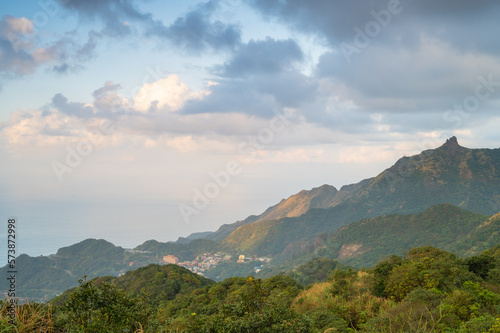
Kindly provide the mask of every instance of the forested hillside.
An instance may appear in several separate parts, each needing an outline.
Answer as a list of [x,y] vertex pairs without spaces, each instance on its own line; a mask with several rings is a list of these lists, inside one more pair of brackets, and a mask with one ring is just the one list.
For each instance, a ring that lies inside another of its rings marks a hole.
[[[16,304],[15,309],[18,319],[14,325],[8,323],[8,302],[3,302],[0,314],[0,327],[3,331],[34,332],[118,332],[126,331],[143,332],[184,332],[188,333],[213,332],[317,332],[497,332],[500,328],[500,248],[498,245],[476,256],[463,259],[449,252],[429,246],[411,249],[404,257],[393,255],[384,259],[371,269],[352,270],[345,267],[333,267],[326,282],[315,283],[306,289],[291,276],[278,275],[263,280],[250,277],[229,279],[216,283],[199,277],[183,269],[171,265],[162,267],[153,265],[131,272],[120,278],[102,278],[81,282],[80,286],[47,305],[32,303],[28,305]],[[328,266],[328,261],[322,260],[309,267]]]

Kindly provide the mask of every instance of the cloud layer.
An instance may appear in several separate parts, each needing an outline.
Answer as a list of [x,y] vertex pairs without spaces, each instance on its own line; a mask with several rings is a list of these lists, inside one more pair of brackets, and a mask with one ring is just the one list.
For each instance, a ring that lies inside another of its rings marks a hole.
[[[160,46],[173,46],[178,54],[202,58],[206,55],[217,58],[217,64],[205,67],[204,88],[194,91],[176,72],[143,84],[134,97],[125,97],[121,92],[121,85],[109,81],[93,92],[93,101],[72,101],[62,94],[54,94],[47,105],[37,110],[17,111],[2,127],[11,143],[28,141],[30,135],[39,140],[40,136],[63,138],[80,135],[81,129],[90,128],[99,120],[108,119],[116,124],[115,135],[142,135],[149,145],[166,137],[184,145],[197,137],[220,142],[260,130],[271,119],[285,110],[294,114],[294,124],[316,129],[322,128],[329,133],[321,142],[332,143],[343,137],[358,135],[367,139],[376,136],[391,139],[403,135],[461,131],[472,133],[484,120],[495,116],[500,102],[500,60],[496,40],[500,5],[490,1],[403,1],[394,0],[369,2],[358,0],[346,2],[285,0],[245,0],[239,6],[254,11],[263,20],[270,20],[288,29],[288,37],[273,37],[273,30],[264,38],[243,39],[246,26],[220,13],[224,4],[215,0],[197,3],[170,22],[163,22],[152,13],[142,10],[139,2],[131,0],[85,1],[59,1],[62,10],[87,26],[83,45],[69,32],[45,44],[38,36],[32,20],[5,15],[0,21],[0,73],[5,77],[26,76],[45,66],[58,73],[67,73],[95,56],[98,45],[106,41],[151,39]],[[309,52],[315,43],[321,51],[314,59]],[[312,60],[312,71],[304,66]]]

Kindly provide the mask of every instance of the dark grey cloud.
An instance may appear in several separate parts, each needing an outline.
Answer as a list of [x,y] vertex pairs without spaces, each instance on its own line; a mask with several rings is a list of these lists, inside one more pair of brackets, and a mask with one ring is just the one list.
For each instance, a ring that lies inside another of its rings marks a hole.
[[317,85],[306,76],[298,72],[295,71],[291,72],[275,72],[268,75],[263,74],[245,80],[233,79],[222,80],[219,84],[210,87],[210,95],[201,100],[194,100],[188,101],[182,111],[187,114],[202,113],[225,113],[229,112],[242,113],[267,118],[273,117],[276,110],[281,110],[284,108],[293,108],[304,107],[306,104],[314,101],[317,93]]
[[64,64],[54,66],[52,70],[58,73],[62,73],[60,74],[66,73],[70,70],[70,66],[66,63],[62,63]]
[[325,38],[331,46],[337,47],[341,42],[352,42],[356,34],[355,27],[364,30],[369,22],[377,20],[372,12],[379,13],[387,10],[393,5],[397,14],[392,14],[387,20],[387,24],[372,43],[391,43],[411,45],[417,43],[422,33],[444,39],[452,43],[457,47],[464,50],[478,49],[489,52],[498,51],[497,33],[500,27],[500,3],[496,1],[482,0],[477,1],[459,0],[444,0],[440,1],[428,0],[415,1],[407,0],[384,0],[368,1],[362,0],[340,1],[318,0],[245,0],[249,4],[264,16],[273,18],[303,32],[317,34]]
[[[324,91],[302,112],[309,121],[331,127],[336,126],[352,133],[358,121],[360,128],[380,129],[396,132],[432,131],[440,129],[453,130],[461,126],[475,126],[497,112],[495,106],[500,99],[500,71],[498,33],[500,29],[500,2],[490,1],[445,0],[441,1],[423,0],[418,1],[402,0],[367,1],[363,0],[340,1],[320,0],[245,0],[263,16],[284,24],[304,34],[320,36],[330,50],[321,56],[310,79],[329,86],[329,91]],[[482,93],[489,92],[480,86],[479,76],[485,79],[492,74],[493,90],[486,100],[480,100],[466,116],[455,109],[455,105],[462,107],[467,103],[478,102],[475,98],[478,87]],[[344,45],[356,46],[356,51],[346,55]]]
[[75,13],[85,22],[101,22],[105,28],[90,39],[86,47],[92,49],[98,37],[123,37],[143,33],[149,37],[154,36],[190,51],[202,51],[208,49],[220,50],[225,49],[233,49],[241,43],[241,32],[239,26],[234,24],[227,24],[217,20],[212,20],[212,14],[218,9],[217,0],[213,0],[200,4],[183,16],[179,17],[170,25],[165,25],[162,21],[154,20],[152,13],[143,13],[137,8],[138,1],[134,0],[59,0],[63,7]]
[[117,84],[112,83],[114,82],[109,81],[107,82],[106,82],[104,86],[100,88],[95,90],[92,94],[95,100],[96,99],[101,98],[109,93],[113,93],[116,92],[122,88],[121,85]]
[[[494,58],[480,54],[473,54],[465,55],[458,51],[438,44],[431,40],[426,40],[420,49],[411,51],[402,47],[394,48],[368,48],[359,54],[353,62],[349,64],[343,59],[343,55],[337,52],[328,52],[321,57],[316,70],[316,77],[329,79],[346,87],[342,94],[343,98],[352,100],[362,109],[373,112],[433,112],[442,113],[457,103],[461,103],[470,96],[475,96],[478,88],[480,94],[486,94],[489,101],[498,100],[500,93],[498,87],[487,89],[482,82],[491,80],[493,86],[497,86],[500,81],[500,67]],[[481,106],[486,105],[486,101],[481,99]],[[489,108],[488,113],[493,112],[494,108]]]
[[218,74],[225,77],[238,77],[250,75],[260,75],[264,73],[270,74],[285,71],[291,70],[295,64],[301,62],[304,57],[301,49],[297,43],[291,39],[285,40],[276,40],[269,38],[256,41],[252,40],[246,44],[240,46],[228,62],[222,65],[216,66],[215,71]]
[[79,62],[83,62],[87,61],[91,59],[95,56],[95,51],[99,40],[102,36],[102,34],[91,29],[88,34],[88,38],[86,43],[82,45],[75,45],[74,50],[75,50],[74,54],[74,58]]
[[166,26],[161,22],[156,21],[153,25],[148,28],[147,35],[158,36],[190,51],[202,51],[208,49],[220,50],[227,49],[231,50],[238,46],[241,42],[241,34],[240,27],[235,24],[227,24],[220,21],[214,21],[211,19],[212,15],[216,10],[218,1],[211,0],[199,5],[193,10],[187,13],[185,16],[177,18],[172,25]]
[[132,29],[130,23],[135,22],[143,23],[152,22],[152,15],[148,13],[142,13],[135,5],[134,0],[59,0],[59,2],[64,8],[77,13],[82,20],[90,22],[101,21],[104,25],[103,34],[114,37],[121,37],[126,36],[132,33]]
[[285,108],[296,108],[302,106],[308,101],[314,101],[318,84],[300,72],[299,67],[304,57],[300,47],[294,40],[277,40],[268,38],[264,40],[256,41],[252,40],[240,46],[226,63],[213,67],[213,72],[221,78],[218,84],[210,87],[210,94],[202,100],[192,100],[186,104],[182,112],[190,114],[194,113],[233,112],[242,113],[264,117],[274,117],[275,111]]

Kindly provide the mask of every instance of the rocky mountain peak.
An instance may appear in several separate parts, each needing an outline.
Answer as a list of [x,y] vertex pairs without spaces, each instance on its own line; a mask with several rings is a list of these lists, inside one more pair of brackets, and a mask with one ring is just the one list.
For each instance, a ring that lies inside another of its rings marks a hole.
[[460,150],[464,148],[465,147],[460,146],[456,137],[454,136],[450,137],[452,138],[447,139],[447,141],[439,148],[442,148],[452,152],[455,152]]

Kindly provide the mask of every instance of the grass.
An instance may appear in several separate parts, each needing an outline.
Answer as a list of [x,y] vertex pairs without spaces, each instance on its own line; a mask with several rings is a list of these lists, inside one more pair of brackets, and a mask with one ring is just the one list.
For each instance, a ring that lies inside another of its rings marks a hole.
[[367,321],[394,307],[396,302],[372,295],[367,288],[366,273],[361,271],[348,279],[349,296],[344,296],[347,294],[337,294],[332,291],[335,285],[339,281],[331,280],[332,281],[316,284],[299,294],[293,303],[293,307],[300,313],[306,314],[310,311],[318,309],[324,309],[335,314],[346,322],[351,328],[356,330],[361,328]]
[[0,332],[32,333],[50,333],[54,332],[54,327],[53,323],[52,310],[51,306],[32,302],[27,300],[14,303],[15,319],[14,325],[10,324],[11,317],[8,315],[10,300],[1,301],[0,316]]

